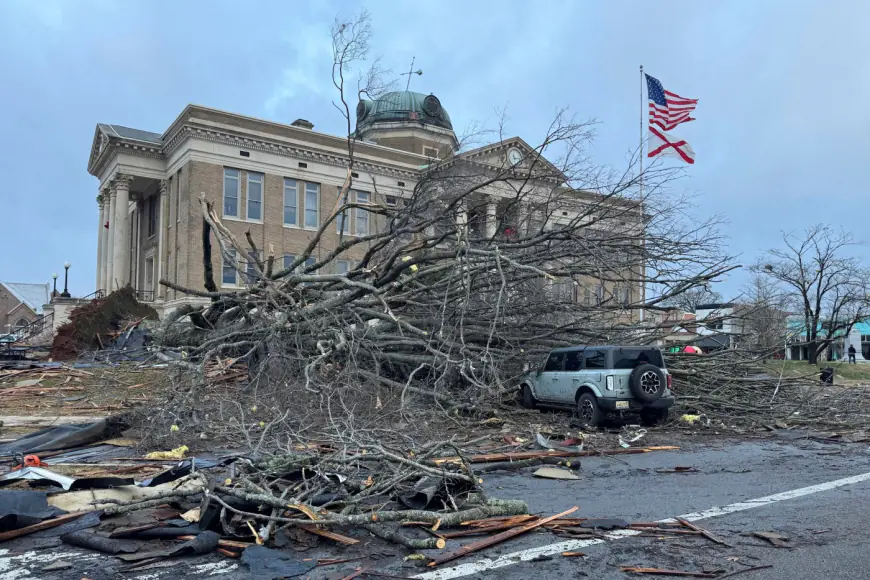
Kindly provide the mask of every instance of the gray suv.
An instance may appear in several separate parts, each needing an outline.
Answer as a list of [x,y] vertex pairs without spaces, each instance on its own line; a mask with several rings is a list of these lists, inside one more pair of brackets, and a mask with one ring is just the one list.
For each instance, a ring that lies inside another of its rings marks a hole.
[[559,406],[576,406],[578,418],[582,424],[592,426],[600,425],[608,413],[639,413],[644,425],[655,425],[664,421],[675,400],[671,391],[672,377],[666,370],[661,351],[653,347],[611,346],[575,346],[552,350],[541,367],[526,374],[520,384],[522,404],[531,409],[539,404]]

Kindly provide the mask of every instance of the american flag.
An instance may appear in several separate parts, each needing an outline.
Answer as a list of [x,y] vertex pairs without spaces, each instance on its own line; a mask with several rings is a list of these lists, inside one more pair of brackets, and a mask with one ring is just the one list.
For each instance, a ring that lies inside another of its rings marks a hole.
[[657,79],[645,73],[647,84],[649,103],[649,126],[656,125],[664,130],[670,130],[682,123],[695,120],[690,115],[697,105],[699,99],[687,99],[664,89],[662,83]]

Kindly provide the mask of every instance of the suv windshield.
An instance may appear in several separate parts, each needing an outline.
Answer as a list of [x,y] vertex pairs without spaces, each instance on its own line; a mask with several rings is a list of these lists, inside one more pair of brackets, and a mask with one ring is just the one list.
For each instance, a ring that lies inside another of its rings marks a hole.
[[629,348],[614,350],[613,355],[614,359],[613,364],[613,369],[632,369],[641,364],[651,364],[660,368],[664,368],[664,364],[661,353],[658,349],[650,348],[639,348],[635,349]]

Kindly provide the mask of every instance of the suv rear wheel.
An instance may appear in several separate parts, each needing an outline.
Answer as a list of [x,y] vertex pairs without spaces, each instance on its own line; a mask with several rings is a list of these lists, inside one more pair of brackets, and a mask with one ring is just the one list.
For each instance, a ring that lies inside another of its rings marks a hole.
[[578,397],[577,406],[577,410],[578,422],[584,426],[596,427],[600,425],[605,417],[605,413],[600,408],[597,399],[591,392],[585,392]]

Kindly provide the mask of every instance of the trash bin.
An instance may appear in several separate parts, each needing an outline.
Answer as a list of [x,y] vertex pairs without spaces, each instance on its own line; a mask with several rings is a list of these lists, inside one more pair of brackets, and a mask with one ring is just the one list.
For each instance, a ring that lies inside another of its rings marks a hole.
[[826,384],[832,385],[834,382],[834,367],[828,367],[821,370],[819,379],[821,383]]

